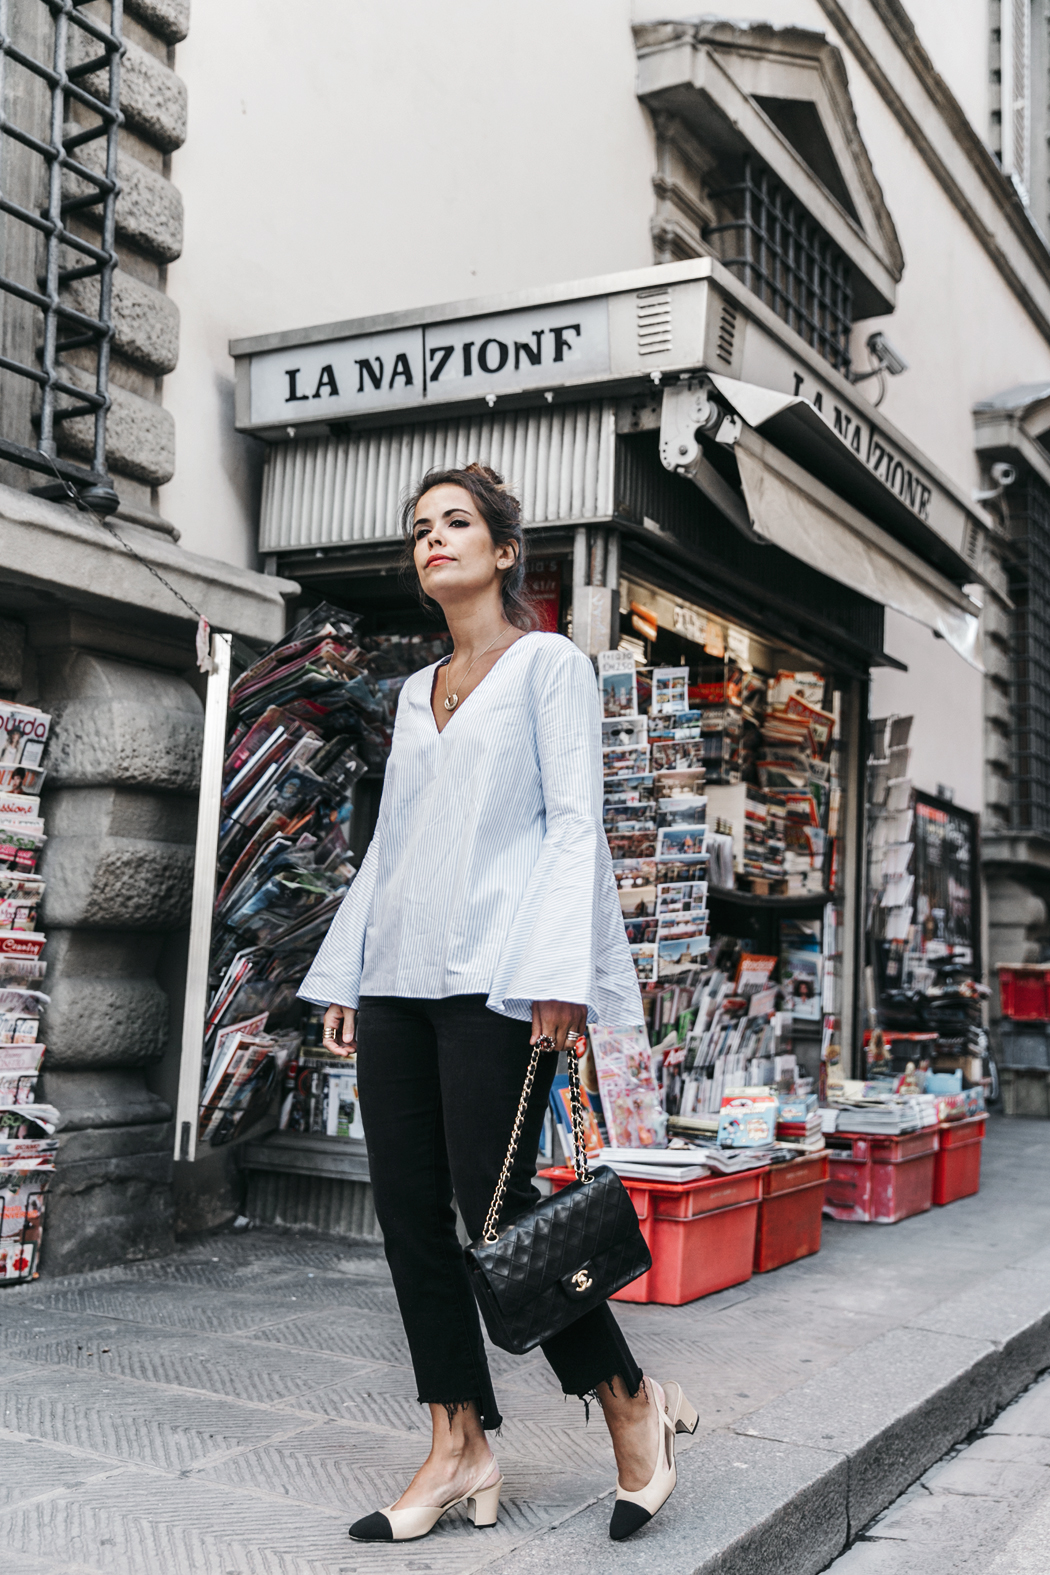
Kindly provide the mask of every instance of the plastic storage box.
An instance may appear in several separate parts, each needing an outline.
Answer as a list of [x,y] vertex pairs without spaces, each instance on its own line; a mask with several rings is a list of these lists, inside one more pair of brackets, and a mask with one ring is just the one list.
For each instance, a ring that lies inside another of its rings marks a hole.
[[844,1133],[829,1134],[829,1172],[824,1209],[831,1217],[845,1221],[893,1223],[932,1208],[934,1176],[939,1135],[937,1127],[899,1136],[854,1136]]
[[941,1206],[979,1192],[981,1157],[986,1121],[984,1114],[962,1120],[942,1123],[939,1129],[939,1146],[935,1165],[933,1202]]
[[[654,1260],[651,1270],[615,1294],[617,1300],[678,1306],[748,1280],[752,1274],[763,1171],[755,1170],[728,1177],[714,1176],[694,1182],[676,1183],[622,1178],[639,1218],[641,1230]],[[559,1167],[540,1172],[558,1191],[574,1179],[571,1168]]]
[[1050,1021],[1050,965],[1043,964],[1013,965],[998,965],[1001,1010],[1003,1017],[1023,1021]]
[[805,1156],[762,1172],[762,1189],[756,1236],[753,1268],[756,1273],[764,1273],[819,1251],[821,1243],[822,1219],[829,1165],[827,1151]]

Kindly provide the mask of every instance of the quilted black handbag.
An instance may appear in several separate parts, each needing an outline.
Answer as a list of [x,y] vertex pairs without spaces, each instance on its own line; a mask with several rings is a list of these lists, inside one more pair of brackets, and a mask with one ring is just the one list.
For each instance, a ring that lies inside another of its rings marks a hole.
[[466,1254],[476,1297],[491,1340],[505,1351],[520,1355],[548,1339],[651,1268],[652,1260],[630,1198],[616,1173],[604,1165],[590,1173],[586,1159],[578,1065],[574,1048],[569,1046],[568,1065],[576,1180],[498,1230],[500,1215],[540,1054],[554,1049],[553,1042],[544,1035],[534,1046],[506,1157],[481,1238],[470,1245]]

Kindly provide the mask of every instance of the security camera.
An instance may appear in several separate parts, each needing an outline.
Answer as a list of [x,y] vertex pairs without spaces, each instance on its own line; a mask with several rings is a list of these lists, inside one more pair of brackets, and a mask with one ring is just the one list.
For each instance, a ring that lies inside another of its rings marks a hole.
[[889,342],[881,331],[876,331],[869,336],[866,342],[867,348],[873,359],[879,364],[879,368],[893,376],[899,375],[909,369],[909,363]]
[[[855,384],[874,377],[884,378],[885,373],[895,377],[908,370],[909,364],[906,360],[889,342],[881,331],[876,331],[867,336],[866,345],[870,359],[874,364],[867,370],[862,372],[850,371],[849,380]],[[885,389],[884,380],[880,385],[880,394],[876,404],[880,403]]]
[[975,502],[984,503],[992,502],[1000,498],[1005,490],[1017,480],[1017,470],[1013,464],[1003,461],[996,461],[989,466],[989,474],[994,486],[988,489],[974,491],[972,497]]

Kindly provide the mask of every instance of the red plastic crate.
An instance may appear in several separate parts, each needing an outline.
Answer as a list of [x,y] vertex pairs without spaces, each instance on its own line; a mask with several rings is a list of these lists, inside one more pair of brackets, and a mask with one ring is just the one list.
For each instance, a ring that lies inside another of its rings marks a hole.
[[846,1221],[893,1223],[932,1208],[934,1175],[939,1135],[936,1127],[901,1136],[854,1136],[844,1133],[829,1135],[829,1172],[824,1209],[831,1217]]
[[1021,1021],[1050,1021],[1050,965],[998,965],[1001,1011],[1004,1017]]
[[755,1273],[764,1273],[820,1251],[823,1209],[829,1165],[828,1156],[825,1152],[799,1158],[783,1165],[770,1168],[762,1173],[762,1193],[757,1226],[753,1268]]
[[[623,1178],[654,1261],[651,1270],[615,1294],[615,1299],[678,1306],[745,1281],[751,1278],[763,1172],[757,1169],[729,1177],[715,1176],[684,1184]],[[559,1190],[573,1180],[573,1171],[566,1166],[540,1171]]]
[[935,1204],[942,1206],[961,1198],[975,1194],[979,1191],[981,1158],[986,1121],[984,1114],[959,1121],[942,1123],[939,1129],[940,1140],[935,1169],[933,1199]]

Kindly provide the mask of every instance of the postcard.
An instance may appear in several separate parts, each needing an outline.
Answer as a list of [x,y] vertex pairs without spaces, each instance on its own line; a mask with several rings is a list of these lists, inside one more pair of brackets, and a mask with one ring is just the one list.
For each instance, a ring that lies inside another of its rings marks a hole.
[[600,652],[598,656],[598,672],[603,718],[611,718],[637,715],[638,707],[636,672],[637,666],[634,652],[616,650]]
[[684,861],[701,857],[706,855],[707,826],[702,823],[661,828],[657,833],[656,857],[658,861],[669,859]]
[[668,712],[679,712],[688,710],[688,667],[654,667],[652,675],[652,692],[651,713],[656,715]]

